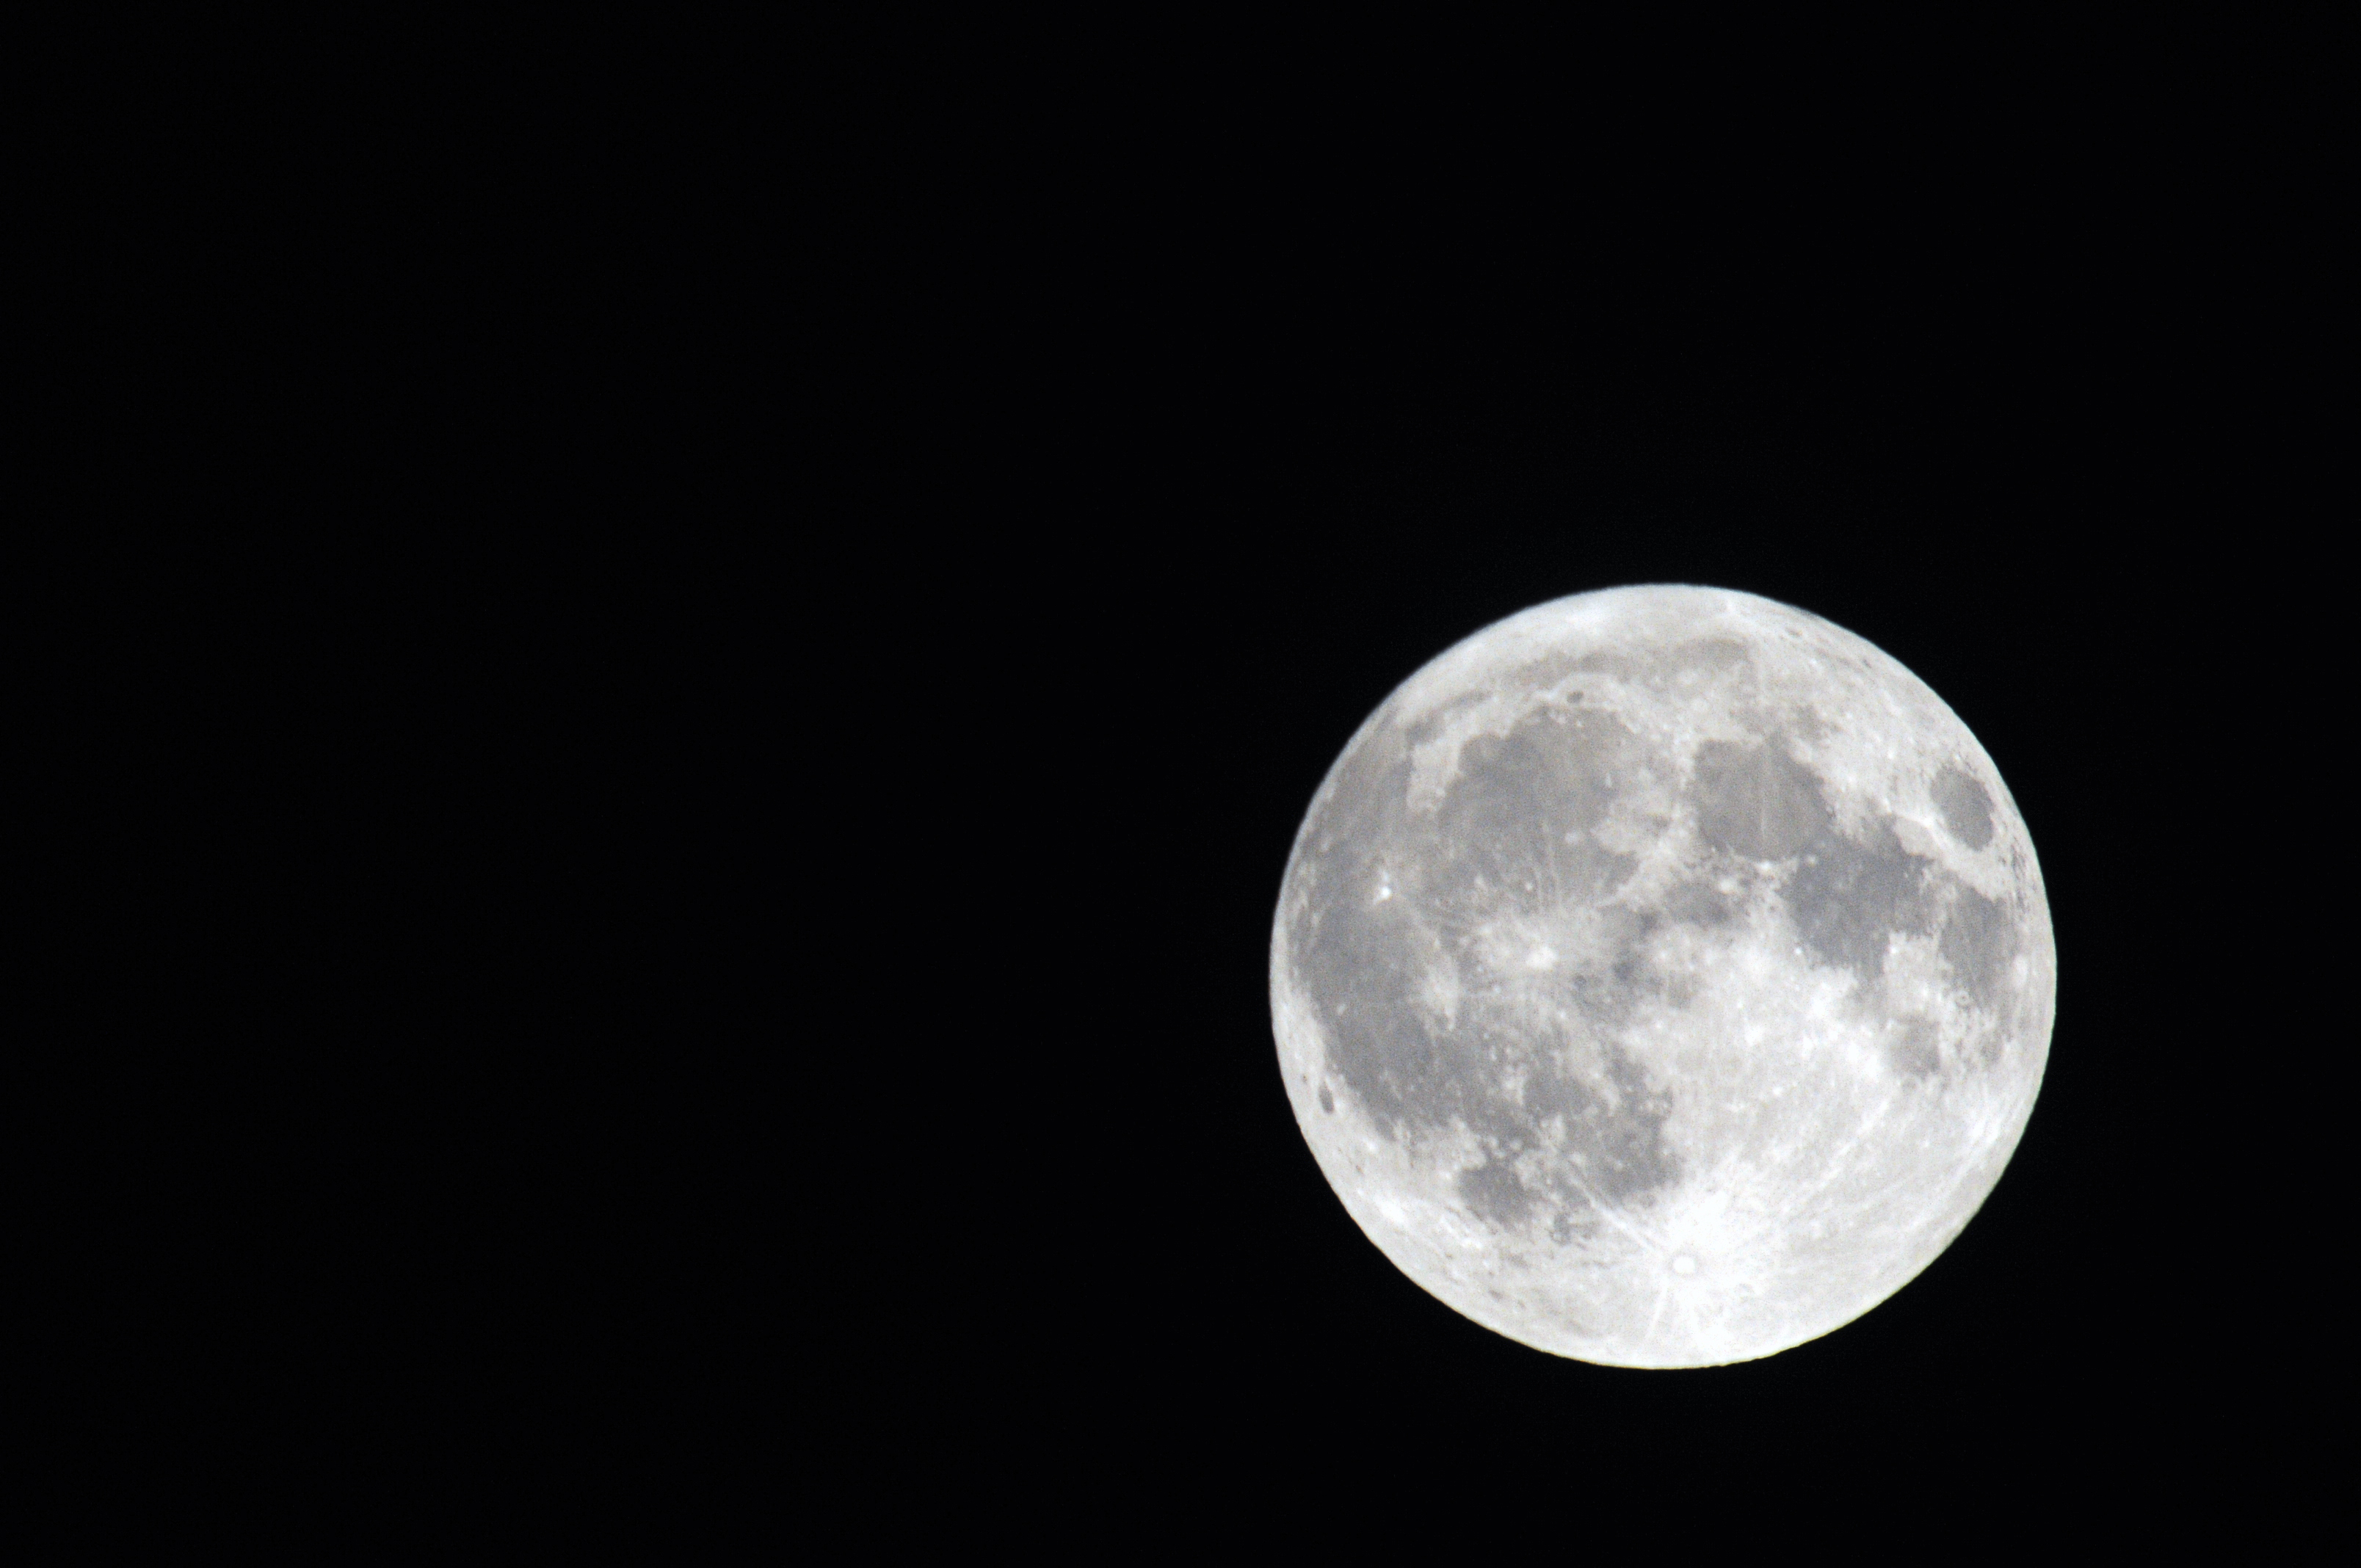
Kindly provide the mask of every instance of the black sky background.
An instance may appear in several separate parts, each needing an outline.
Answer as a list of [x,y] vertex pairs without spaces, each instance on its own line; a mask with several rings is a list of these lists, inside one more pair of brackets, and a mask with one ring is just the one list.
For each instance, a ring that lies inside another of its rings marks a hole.
[[[2337,964],[2300,909],[2351,855],[2324,764],[2344,724],[2333,567],[2350,507],[2321,477],[2348,442],[2349,378],[2315,281],[2330,203],[2279,139],[2199,113],[2014,140],[1958,133],[1895,148],[1856,126],[1787,147],[1653,126],[1604,144],[1524,104],[1491,127],[1534,159],[1459,154],[1411,115],[1301,125],[1156,104],[1094,123],[1038,99],[963,117],[906,82],[714,92],[677,118],[601,68],[379,115],[343,140],[291,137],[259,112],[232,158],[137,146],[93,293],[133,325],[92,336],[62,393],[122,438],[81,503],[101,566],[39,649],[57,729],[126,872],[81,878],[44,939],[115,957],[83,1008],[77,1131],[38,1188],[70,1297],[110,1357],[38,1371],[82,1439],[247,1464],[298,1434],[331,1497],[568,1497],[592,1513],[679,1484],[716,1499],[835,1487],[874,1515],[966,1529],[1111,1508],[1131,1521],[1229,1519],[1274,1501],[1386,1523],[1498,1498],[1606,1500],[1651,1519],[1771,1496],[1806,1514],[1849,1486],[1892,1502],[2277,1517],[2312,1485],[2278,1458],[2326,1398],[2306,1195],[2325,1192],[2293,1119],[2341,1037],[2311,1016]],[[1293,1127],[1265,992],[1271,913],[1295,828],[1338,750],[1396,684],[1462,637],[1553,597],[1652,581],[1742,588],[1861,634],[1921,676],[1979,736],[2032,829],[2058,932],[2059,1007],[2045,1088],[2009,1170],[1961,1238],[1892,1300],[1821,1341],[1734,1368],[1640,1374],[1543,1356],[1462,1320],[1399,1275],[1351,1224]],[[73,696],[109,660],[126,673],[104,703]]]
[[[2235,1259],[2265,1249],[2250,1184],[2275,1165],[2273,1042],[2301,1036],[2270,883],[2232,833],[2304,766],[2288,606],[2326,571],[2326,518],[2294,473],[2324,433],[2302,327],[2181,269],[2135,268],[2183,218],[2037,210],[2020,244],[1927,251],[1832,223],[1758,267],[1733,233],[1609,253],[1577,213],[1440,247],[1304,217],[1282,199],[1186,238],[1150,192],[1073,218],[1016,201],[928,199],[817,376],[778,409],[729,395],[760,372],[730,314],[675,302],[659,359],[690,371],[619,394],[616,445],[577,444],[597,530],[556,529],[526,583],[579,663],[548,686],[580,706],[552,733],[599,761],[523,811],[546,882],[519,907],[557,911],[541,1028],[495,1051],[496,1104],[534,1106],[537,1156],[501,1184],[514,1306],[449,1310],[448,1343],[532,1347],[451,1400],[522,1435],[562,1419],[634,1453],[681,1421],[740,1463],[794,1449],[812,1409],[849,1410],[857,1469],[970,1488],[1078,1486],[1129,1510],[1246,1506],[1301,1464],[1360,1499],[1415,1479],[1546,1489],[1572,1471],[1667,1509],[1695,1506],[1700,1475],[1793,1493],[1832,1466],[1897,1495],[1949,1476],[2000,1477],[2043,1496],[2161,1507],[2194,1476],[2242,1473],[2280,1414],[2316,1397],[2297,1344]],[[1453,641],[1548,598],[1646,581],[1733,587],[1806,609],[1872,640],[1927,680],[1982,740],[2033,829],[2059,934],[2060,992],[2048,1080],[2009,1172],[1964,1235],[1916,1281],[1856,1324],[1763,1363],[1677,1375],[1601,1369],[1532,1353],[1461,1320],[1394,1271],[1343,1214],[1295,1129],[1277,1075],[1265,988],[1269,920],[1290,838],[1327,765],[1387,691]]]
[[[1614,352],[1440,356],[1367,376],[1349,353],[1257,390],[1207,373],[1192,408],[1147,444],[1170,478],[1119,477],[1060,592],[1074,596],[1032,671],[1057,695],[1016,746],[1056,747],[1021,858],[1047,851],[1055,877],[1007,978],[1029,1026],[1008,1043],[1037,1113],[1018,1123],[1040,1146],[990,1249],[1042,1318],[988,1396],[1078,1385],[1096,1422],[1130,1438],[1183,1424],[1246,1456],[1308,1446],[1351,1465],[1421,1467],[1539,1477],[1560,1464],[1668,1498],[1684,1466],[1795,1478],[1832,1463],[1891,1486],[2010,1462],[2035,1489],[2073,1489],[2092,1453],[2162,1487],[2197,1448],[2244,1442],[2219,1422],[2299,1391],[2300,1364],[2233,1362],[2207,1347],[2218,1323],[2257,1321],[2238,1270],[2207,1259],[2243,1225],[2240,1173],[2266,1158],[2242,1079],[2278,1014],[2238,980],[2270,965],[2273,938],[2253,916],[2254,872],[2203,847],[2218,803],[2251,796],[2275,725],[2252,680],[2279,645],[2255,597],[2293,560],[2224,519],[2301,505],[2268,486],[2280,433],[2256,428],[2209,378],[2154,387],[2139,344],[2093,335],[2054,315],[2025,321],[1999,345],[1927,337],[1859,358],[1856,336],[1817,340],[1845,360],[1803,369],[1620,345]],[[1596,1368],[1529,1352],[1458,1318],[1393,1270],[1343,1214],[1296,1131],[1274,1067],[1264,970],[1277,882],[1301,812],[1345,740],[1397,682],[1461,636],[1558,595],[1646,581],[1733,587],[1810,609],[1872,640],[1926,679],[1979,735],[2014,792],[2041,855],[2060,950],[2058,1024],[2040,1102],[2008,1173],[1961,1239],[1896,1298],[1840,1332],[1760,1364],[1674,1375]],[[1070,941],[1085,956],[1081,1017],[1058,975]]]

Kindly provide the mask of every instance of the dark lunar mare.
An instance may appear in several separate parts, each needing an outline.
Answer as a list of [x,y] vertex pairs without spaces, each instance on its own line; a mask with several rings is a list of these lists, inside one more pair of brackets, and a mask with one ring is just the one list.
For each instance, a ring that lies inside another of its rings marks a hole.
[[1932,863],[1903,848],[1889,820],[1871,826],[1860,840],[1829,829],[1807,849],[1784,890],[1798,932],[1807,948],[1824,962],[1850,969],[1867,984],[1883,971],[1890,938],[1899,933],[1924,934],[1931,928],[1934,899],[1928,874]]
[[[1620,872],[1582,835],[1604,818],[1613,803],[1612,763],[1631,738],[1620,723],[1600,714],[1548,707],[1532,714],[1503,738],[1479,735],[1469,740],[1459,753],[1458,773],[1437,813],[1435,828],[1423,847],[1444,857],[1439,894],[1489,902],[1477,889],[1532,896],[1557,891],[1569,859],[1580,864],[1585,892],[1595,897],[1609,890],[1598,883],[1628,876],[1636,861],[1625,860]],[[1593,849],[1593,857],[1566,856],[1565,850]]]
[[1832,822],[1817,775],[1789,754],[1780,737],[1769,742],[1744,746],[1724,741],[1707,741],[1698,747],[1691,783],[1700,835],[1708,846],[1753,861],[1779,861],[1800,852],[1828,836]]
[[1994,833],[1990,799],[1982,784],[1955,765],[1949,765],[1938,773],[1932,785],[1931,795],[1949,832],[1970,849],[1982,850],[1988,846]]
[[[1820,778],[1793,755],[1784,736],[1774,734],[1756,746],[1708,740],[1698,748],[1689,784],[1701,840],[1709,848],[1751,861],[1795,860],[1782,890],[1799,939],[1820,962],[1850,970],[1865,987],[1883,974],[1892,938],[1901,934],[1925,935],[1943,922],[1938,947],[1964,993],[1996,1018],[2004,1017],[2009,968],[2016,955],[2016,927],[2007,910],[1901,844],[1892,817],[1873,822],[1854,835],[1840,830]],[[1935,794],[1948,828],[1964,843],[1988,843],[1993,832],[1988,796],[1976,782],[1953,767],[1938,779]],[[1667,907],[1678,916],[1710,917],[1703,894],[1684,887]],[[1915,1070],[1926,1068],[1933,1047],[1915,1035],[1896,1058]]]
[[1839,830],[1819,776],[1793,755],[1784,736],[1774,734],[1760,744],[1707,741],[1698,748],[1689,783],[1701,840],[1708,847],[1751,862],[1796,861],[1783,890],[1799,937],[1820,961],[1850,969],[1866,984],[1883,972],[1889,940],[1894,933],[1929,930],[1934,908],[1927,861],[1905,850],[1889,821],[1874,823],[1858,839]]
[[[1471,937],[1489,916],[1574,902],[1603,904],[1636,867],[1636,858],[1606,852],[1587,834],[1607,815],[1632,737],[1616,718],[1596,711],[1545,704],[1502,737],[1477,736],[1461,751],[1458,774],[1432,815],[1410,807],[1410,736],[1382,718],[1346,761],[1308,830],[1302,868],[1309,904],[1290,932],[1293,962],[1320,1014],[1332,1073],[1388,1139],[1415,1139],[1459,1125],[1475,1136],[1486,1158],[1459,1177],[1457,1192],[1471,1212],[1499,1227],[1522,1228],[1550,1211],[1552,1235],[1571,1240],[1593,1198],[1633,1202],[1677,1179],[1678,1163],[1662,1135],[1672,1099],[1614,1047],[1605,1031],[1629,1004],[1628,987],[1493,975],[1484,967]],[[1608,1065],[1604,1084],[1572,1075],[1532,1014],[1535,997],[1544,995]],[[1462,978],[1462,999],[1448,1021],[1420,1000],[1427,976],[1447,966]],[[1635,938],[1643,923],[1624,911],[1623,927]]]
[[1971,888],[1960,886],[1945,923],[1938,948],[1962,987],[1976,1002],[1998,1017],[2009,997],[2009,971],[2016,954],[2016,925],[2006,907]]

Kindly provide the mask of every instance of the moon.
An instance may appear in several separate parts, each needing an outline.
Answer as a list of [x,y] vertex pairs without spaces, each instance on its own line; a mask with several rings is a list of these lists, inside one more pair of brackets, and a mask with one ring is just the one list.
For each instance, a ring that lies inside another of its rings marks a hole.
[[1864,640],[1809,613],[1740,592],[1661,585],[1579,595],[1538,606],[1475,633],[1414,673],[1359,727],[1316,794],[1289,857],[1274,923],[1268,978],[1279,1058],[1298,1124],[1323,1172],[1362,1232],[1411,1280],[1466,1318],[1542,1352],[1620,1367],[1690,1368],[1762,1358],[1824,1335],[1872,1310],[1918,1274],[1958,1235],[1997,1181],[2026,1125],[2042,1080],[2054,1014],[2056,953],[2043,883],[2026,825],[1991,760],[1961,720],[1911,671]]

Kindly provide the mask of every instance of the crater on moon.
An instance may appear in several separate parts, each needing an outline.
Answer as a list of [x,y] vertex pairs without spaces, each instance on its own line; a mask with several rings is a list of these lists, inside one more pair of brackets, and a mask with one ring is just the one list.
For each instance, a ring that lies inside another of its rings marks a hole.
[[1318,792],[1290,857],[1274,927],[1270,979],[1278,1046],[1303,1134],[1353,1218],[1410,1277],[1468,1317],[1539,1349],[1618,1365],[1697,1366],[1769,1354],[1839,1327],[1897,1289],[1949,1244],[1994,1183],[2028,1116],[2047,1055],[2055,954],[2033,846],[1992,763],[1960,721],[1911,673],[1865,641],[1806,613],[1740,593],[1650,587],[1559,599],[1478,632],[1413,675],[1360,728]]

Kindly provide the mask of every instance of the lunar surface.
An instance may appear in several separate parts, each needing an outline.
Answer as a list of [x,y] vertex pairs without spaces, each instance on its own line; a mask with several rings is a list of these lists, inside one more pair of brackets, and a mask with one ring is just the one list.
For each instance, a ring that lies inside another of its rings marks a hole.
[[1955,1238],[1995,1184],[2025,1126],[2043,1076],[2055,1003],[2055,944],[2033,843],[1994,766],[1964,724],[1911,672],[1862,639],[1800,610],[1737,592],[1651,586],[1546,603],[1480,631],[1413,674],[1359,729],[1316,794],[1288,862],[1275,922],[1269,982],[1279,1060],[1303,1135],[1353,1220],[1411,1279],[1466,1317],[1529,1346],[1588,1362],[1635,1367],[1698,1367],[1770,1355],[1843,1326],[1909,1282]]

